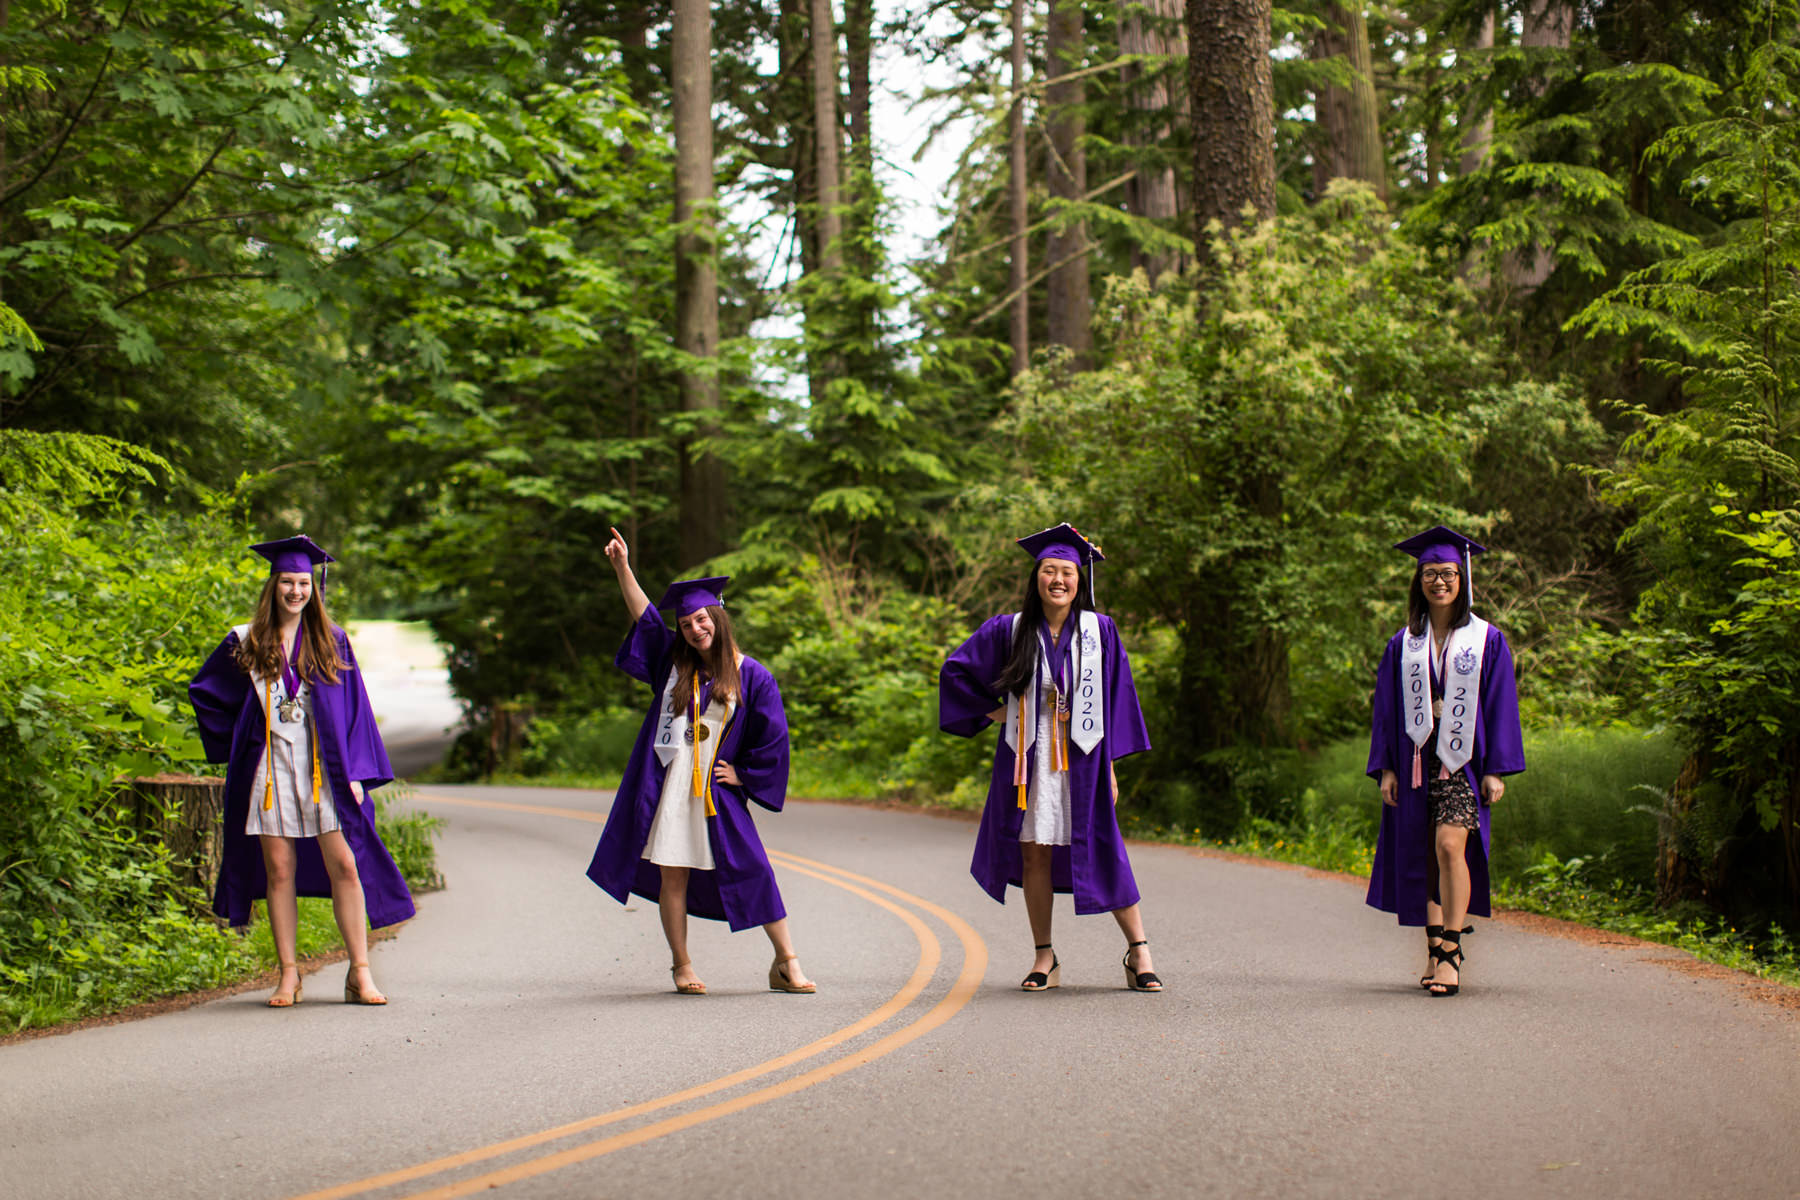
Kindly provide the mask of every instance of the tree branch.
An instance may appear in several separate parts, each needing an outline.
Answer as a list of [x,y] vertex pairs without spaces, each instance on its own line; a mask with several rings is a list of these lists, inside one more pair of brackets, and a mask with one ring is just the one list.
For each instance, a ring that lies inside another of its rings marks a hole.
[[[1091,201],[1132,179],[1138,174],[1134,168],[1081,196],[1081,203]],[[972,250],[961,253],[946,261],[946,265],[952,265],[988,252],[1013,240],[1015,235],[1010,234]],[[1053,215],[1042,219],[1026,228],[1022,233],[1028,235],[1051,223],[1057,218]]]

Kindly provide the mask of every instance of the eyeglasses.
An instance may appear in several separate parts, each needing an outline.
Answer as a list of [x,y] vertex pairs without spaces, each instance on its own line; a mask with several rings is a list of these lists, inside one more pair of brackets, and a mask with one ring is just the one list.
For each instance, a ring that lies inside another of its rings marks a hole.
[[1438,570],[1421,570],[1421,581],[1426,584],[1441,582],[1454,582],[1460,577],[1460,570],[1453,568]]

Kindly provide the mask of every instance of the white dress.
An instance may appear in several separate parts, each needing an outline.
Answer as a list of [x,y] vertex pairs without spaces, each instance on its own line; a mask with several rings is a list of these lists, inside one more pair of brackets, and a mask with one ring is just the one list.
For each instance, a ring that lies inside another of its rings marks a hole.
[[715,868],[703,799],[694,794],[691,779],[696,748],[704,755],[709,768],[721,734],[736,705],[713,700],[700,716],[700,725],[708,736],[691,741],[684,738],[676,743],[674,755],[668,765],[657,808],[642,857],[657,865],[711,870]]
[[1038,696],[1036,731],[1032,750],[1033,768],[1026,811],[1018,840],[1046,845],[1070,845],[1072,825],[1069,772],[1051,770],[1051,729],[1053,701],[1051,689],[1047,686]]
[[[290,723],[280,718],[279,705],[285,698],[285,688],[276,681],[272,698],[277,710],[270,714],[270,738],[251,785],[245,831],[250,836],[314,837],[341,829],[328,781],[321,774],[317,805],[313,801],[313,722],[309,713]],[[271,703],[270,681],[252,676],[252,685],[266,709]],[[271,769],[273,773],[272,805],[266,812],[263,806]]]

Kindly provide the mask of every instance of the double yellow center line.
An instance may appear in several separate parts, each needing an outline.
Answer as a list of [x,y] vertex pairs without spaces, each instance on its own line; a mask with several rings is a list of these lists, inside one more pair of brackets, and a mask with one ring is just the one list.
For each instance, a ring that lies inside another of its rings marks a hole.
[[[903,1012],[926,988],[942,960],[942,948],[934,932],[913,910],[932,915],[953,931],[961,944],[963,967],[947,993],[926,1011],[867,1046],[755,1090],[620,1132],[582,1141],[486,1172],[404,1195],[415,1198],[448,1198],[469,1195],[578,1164],[760,1106],[804,1090],[882,1058],[944,1024],[971,1000],[986,972],[986,944],[964,920],[944,908],[875,879],[784,852],[772,851],[769,856],[787,869],[828,883],[896,915],[913,933],[920,949],[912,974],[887,1001],[858,1020],[793,1051],[690,1088],[580,1120],[309,1193],[294,1200],[337,1200],[409,1183],[563,1141],[723,1092],[820,1056],[872,1030]],[[606,814],[577,809],[425,794],[419,798],[430,803],[494,809],[602,823]]]

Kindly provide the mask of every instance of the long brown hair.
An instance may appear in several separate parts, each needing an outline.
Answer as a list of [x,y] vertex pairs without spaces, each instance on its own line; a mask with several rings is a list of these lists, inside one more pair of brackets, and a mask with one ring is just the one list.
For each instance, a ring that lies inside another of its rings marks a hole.
[[[306,607],[302,613],[302,635],[294,669],[303,680],[336,684],[344,664],[338,653],[335,634],[337,628],[328,614],[316,579]],[[247,634],[240,642],[236,654],[237,663],[247,672],[271,679],[281,673],[284,656],[277,613],[279,574],[273,572],[265,583]]]
[[704,670],[712,679],[712,698],[727,703],[738,698],[741,690],[737,659],[738,650],[730,618],[722,606],[708,605],[706,609],[714,627],[714,640],[704,660],[680,633],[677,620],[677,639],[673,657],[678,678],[672,698],[677,711],[686,711],[694,696],[696,672]]

